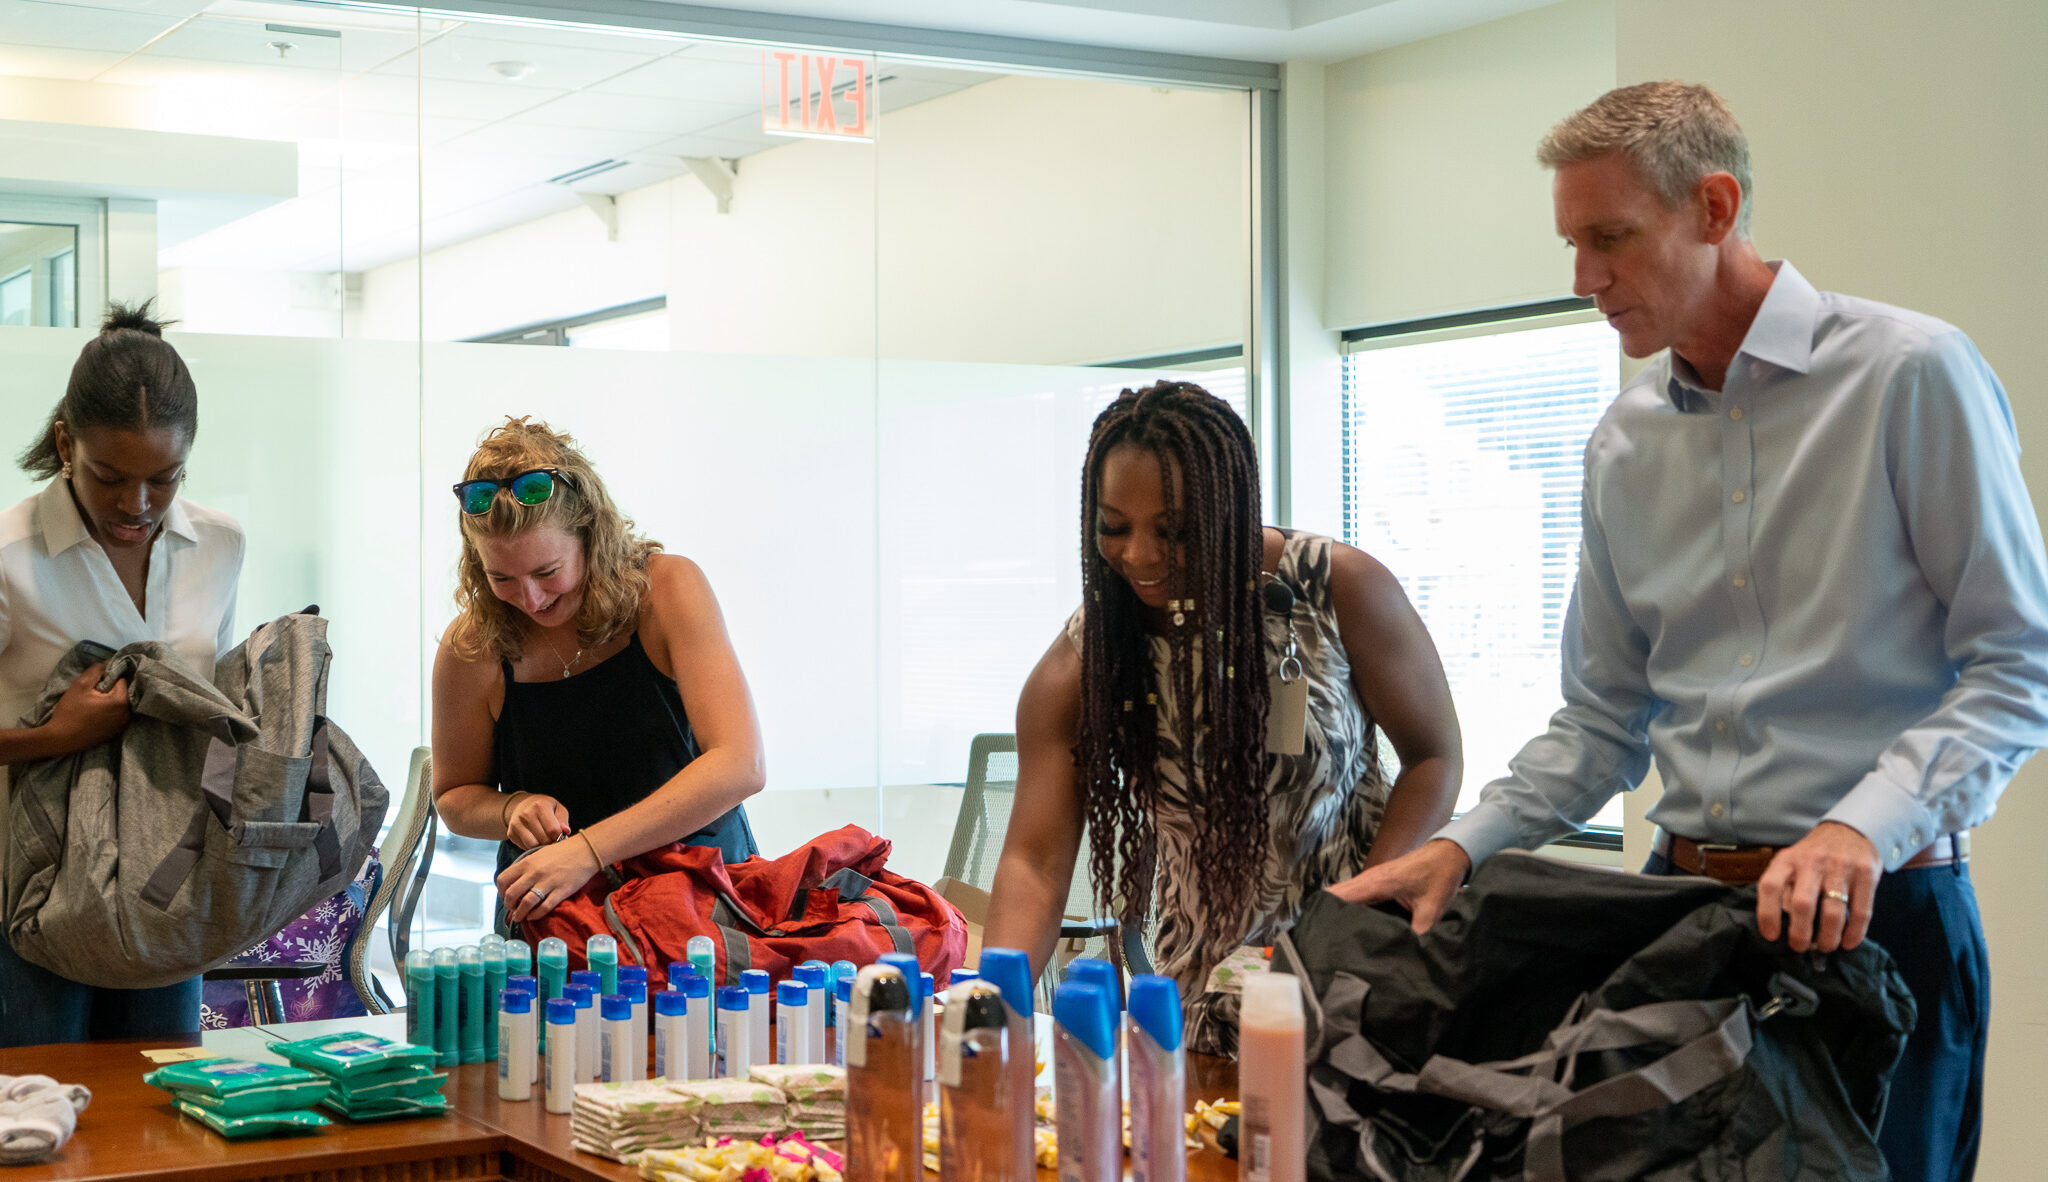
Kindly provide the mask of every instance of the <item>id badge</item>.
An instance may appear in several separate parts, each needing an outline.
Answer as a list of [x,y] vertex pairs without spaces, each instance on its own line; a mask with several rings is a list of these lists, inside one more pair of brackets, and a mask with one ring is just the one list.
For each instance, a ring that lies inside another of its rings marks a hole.
[[1269,678],[1270,701],[1266,747],[1268,753],[1279,755],[1300,755],[1304,751],[1308,689],[1306,676],[1299,671],[1299,661],[1283,661],[1283,670],[1296,670],[1291,680],[1284,680],[1279,672]]

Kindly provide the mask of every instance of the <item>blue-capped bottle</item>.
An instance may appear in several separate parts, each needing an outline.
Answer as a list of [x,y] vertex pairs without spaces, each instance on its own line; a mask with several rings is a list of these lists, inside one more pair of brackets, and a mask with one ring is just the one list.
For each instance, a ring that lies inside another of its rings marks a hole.
[[828,1026],[826,1011],[831,1005],[827,990],[833,974],[831,967],[818,960],[808,960],[792,968],[792,979],[805,987],[808,994],[804,1019],[807,1024],[804,1039],[804,1046],[815,1062],[823,1062],[823,1052]]
[[977,968],[983,980],[997,988],[1003,1000],[1011,1047],[1019,1049],[1008,1057],[1012,1078],[1011,1094],[1021,1101],[1009,1107],[1012,1155],[1036,1161],[1035,1119],[1037,1070],[1032,975],[1027,955],[1018,949],[984,948]]
[[1155,975],[1138,975],[1130,982],[1125,1054],[1129,1089],[1131,1174],[1134,1182],[1184,1182],[1186,1171],[1183,1124],[1186,1105],[1182,1016],[1178,987],[1172,979]]
[[1117,1041],[1111,999],[1096,985],[1069,980],[1058,987],[1054,1002],[1054,1056],[1057,1127],[1059,1131],[1058,1171],[1061,1182],[1118,1182],[1121,1177],[1121,1105],[1113,1067]]
[[717,1021],[718,1077],[744,1080],[748,1077],[754,1064],[751,1036],[752,1026],[748,1014],[751,995],[743,985],[720,987],[717,993]]

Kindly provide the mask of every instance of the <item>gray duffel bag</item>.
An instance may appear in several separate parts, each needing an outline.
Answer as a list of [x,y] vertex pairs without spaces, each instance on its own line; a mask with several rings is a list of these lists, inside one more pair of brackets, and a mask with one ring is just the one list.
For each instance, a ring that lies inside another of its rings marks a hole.
[[22,764],[13,769],[5,875],[5,930],[18,955],[72,981],[112,989],[158,987],[188,979],[257,944],[348,884],[373,847],[389,801],[387,791],[354,743],[324,715],[329,652],[325,621],[310,610],[268,622],[219,660],[210,683],[167,646],[149,641],[114,652],[91,642],[77,645],[52,673],[30,723],[40,726],[77,673],[104,660],[103,686],[128,678],[132,721],[120,739],[78,754]]

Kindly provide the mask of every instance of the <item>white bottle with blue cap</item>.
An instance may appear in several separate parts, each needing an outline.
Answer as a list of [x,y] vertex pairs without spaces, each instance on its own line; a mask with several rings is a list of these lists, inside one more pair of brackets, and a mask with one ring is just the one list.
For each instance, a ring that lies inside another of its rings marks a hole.
[[811,1002],[818,1007],[827,1028],[827,1037],[830,1041],[830,1054],[825,1044],[813,1042],[812,1051],[820,1063],[844,1064],[844,1034],[839,998],[845,997],[850,1008],[851,989],[849,984],[842,993],[841,981],[851,982],[857,975],[858,967],[850,960],[838,960],[829,965],[825,991],[822,997],[814,995]]
[[807,1003],[806,1021],[807,1025],[805,1044],[807,1050],[814,1054],[822,1054],[826,1036],[826,1009],[832,1003],[828,991],[832,977],[832,970],[824,961],[813,959],[801,963],[792,970],[792,978],[804,984],[810,993]]
[[681,991],[688,997],[686,1020],[688,1035],[687,1080],[710,1080],[715,1050],[713,1011],[715,1007],[708,978],[694,971],[681,974]]
[[565,997],[550,1000],[546,1006],[546,1020],[551,1036],[547,1043],[544,1094],[546,1112],[566,1115],[572,1110],[578,1052],[576,1037],[577,1008],[573,1001]]
[[619,992],[632,1002],[636,1045],[641,1050],[635,1058],[634,1079],[648,1079],[646,1051],[652,1030],[652,1013],[647,970],[642,966],[627,964],[618,967]]
[[812,991],[801,981],[789,980],[777,985],[776,1042],[776,1063],[791,1065],[816,1063],[809,1042]]
[[750,995],[743,985],[721,987],[717,992],[717,1007],[719,1011],[716,1032],[718,1055],[718,1074],[720,1078],[747,1079],[753,1065],[751,1026],[748,1015]]
[[749,993],[748,1018],[750,1029],[749,1037],[755,1063],[768,1063],[771,1044],[771,1013],[774,1000],[771,975],[763,970],[751,969],[741,972],[741,984]]
[[834,1046],[831,1064],[843,1067],[847,1066],[848,1045],[858,1032],[853,1031],[849,1024],[853,990],[857,977],[837,977],[834,988],[835,994],[833,1003],[834,1021],[838,1032],[838,1039]]
[[1055,1091],[1059,1139],[1058,1172],[1061,1182],[1119,1182],[1121,1175],[1121,1106],[1114,1067],[1117,1039],[1112,1001],[1099,986],[1070,979],[1059,986],[1053,1003]]
[[1131,978],[1126,1038],[1131,1167],[1133,1182],[1184,1182],[1186,1170],[1183,1124],[1185,1108],[1185,1068],[1180,1000],[1177,984],[1167,977],[1146,974]]
[[606,994],[601,999],[600,1071],[601,1083],[632,1082],[631,1066],[632,1060],[631,1048],[634,1030],[632,1003],[629,998],[619,994]]
[[564,985],[564,999],[571,1001],[575,1011],[576,1024],[575,1034],[576,1042],[575,1075],[577,1084],[598,1082],[600,1073],[601,1013],[598,1003],[599,995],[595,986],[577,983]]
[[1012,1153],[1027,1161],[1035,1161],[1036,1051],[1031,970],[1027,954],[1017,949],[983,948],[978,967],[982,979],[997,988],[1005,1005],[1012,1049],[1017,1048],[1008,1058],[1013,1073],[1011,1095],[1021,1101],[1011,1106]]
[[499,1099],[509,1101],[530,1101],[536,1066],[534,1061],[536,1041],[532,995],[517,987],[509,987],[501,993],[499,1017],[500,1029],[500,1055],[497,1072]]
[[687,1080],[687,1063],[689,1048],[688,1010],[689,1000],[686,994],[674,988],[656,993],[653,1001],[655,1034],[655,1075],[670,1081]]

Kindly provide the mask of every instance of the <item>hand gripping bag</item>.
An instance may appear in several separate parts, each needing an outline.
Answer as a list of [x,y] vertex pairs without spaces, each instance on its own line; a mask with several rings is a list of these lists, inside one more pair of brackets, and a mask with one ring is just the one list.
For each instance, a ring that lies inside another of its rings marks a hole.
[[892,844],[852,824],[818,837],[776,860],[756,857],[727,865],[716,848],[674,845],[613,864],[546,915],[519,925],[521,937],[533,943],[553,935],[569,944],[572,968],[583,967],[583,950],[589,935],[607,933],[617,937],[622,957],[664,973],[668,963],[686,961],[686,941],[701,933],[715,942],[717,984],[737,984],[746,969],[763,969],[780,981],[806,959],[867,965],[886,952],[910,953],[941,981],[964,963],[967,935],[964,916],[929,887],[885,869]]
[[1348,904],[1325,892],[1313,898],[1276,952],[1276,965],[1296,969],[1309,996],[1310,1177],[1388,1182],[1711,1182],[1740,1179],[1878,1181],[1888,1175],[1875,1141],[1889,1078],[1915,1019],[1914,1004],[1888,954],[1871,942],[1835,955],[1801,954],[1759,936],[1754,888],[1735,889],[1701,878],[1618,874],[1511,852],[1487,860],[1429,933],[1416,937],[1405,914]]
[[127,678],[132,721],[120,739],[74,755],[26,763],[13,769],[0,917],[16,953],[69,980],[112,989],[172,985],[228,960],[347,886],[372,849],[389,801],[386,789],[350,738],[325,716],[329,652],[325,622],[310,609],[268,622],[217,661],[211,682],[167,645],[148,641],[115,652],[90,642],[77,645],[54,670],[29,724],[41,725],[76,674],[104,660],[103,686]]

